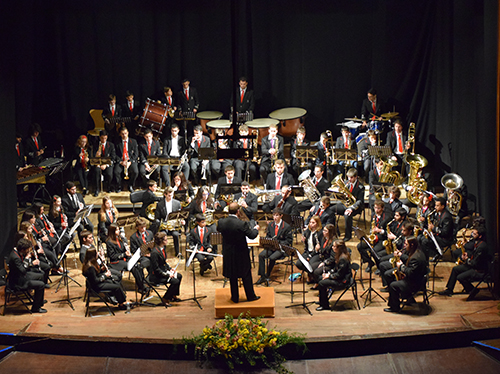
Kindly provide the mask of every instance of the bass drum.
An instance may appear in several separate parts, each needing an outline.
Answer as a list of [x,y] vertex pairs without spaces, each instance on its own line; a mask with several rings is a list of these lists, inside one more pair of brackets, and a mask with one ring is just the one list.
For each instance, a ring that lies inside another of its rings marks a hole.
[[291,107],[289,108],[284,108],[276,110],[270,113],[268,117],[275,119],[279,121],[281,125],[278,131],[279,134],[285,137],[291,137],[295,136],[298,129],[302,126],[304,126],[305,120],[306,110],[302,108]]
[[142,115],[140,118],[139,126],[142,131],[145,129],[150,128],[157,136],[163,133],[163,129],[168,115],[168,108],[167,104],[159,103],[148,98]]

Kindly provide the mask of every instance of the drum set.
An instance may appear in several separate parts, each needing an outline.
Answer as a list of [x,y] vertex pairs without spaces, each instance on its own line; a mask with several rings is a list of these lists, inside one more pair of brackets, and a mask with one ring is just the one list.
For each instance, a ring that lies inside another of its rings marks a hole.
[[367,121],[367,126],[366,130],[372,130],[377,136],[380,144],[380,135],[385,131],[386,127],[386,123],[391,123],[392,119],[398,116],[399,112],[389,112],[384,114],[379,117],[372,117],[369,121],[355,117],[351,118],[345,118],[346,122],[342,122],[337,124],[337,126],[348,127],[352,133],[352,137],[356,139],[356,143],[361,142],[366,136],[366,132],[361,133],[356,136],[357,131],[361,123]]

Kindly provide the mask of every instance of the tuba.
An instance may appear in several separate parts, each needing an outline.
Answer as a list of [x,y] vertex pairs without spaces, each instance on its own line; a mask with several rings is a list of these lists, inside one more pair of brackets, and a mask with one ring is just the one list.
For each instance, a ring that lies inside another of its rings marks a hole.
[[321,195],[319,191],[314,184],[309,176],[310,176],[311,170],[309,169],[300,174],[298,178],[299,182],[299,186],[303,188],[304,192],[305,195],[312,204],[315,204],[321,197]]
[[386,156],[380,157],[384,164],[381,171],[379,181],[381,183],[391,183],[395,185],[399,185],[402,179],[400,173],[397,171],[393,171],[392,168],[397,165],[397,161],[393,160]]
[[342,179],[342,174],[339,174],[331,183],[331,187],[329,188],[336,187],[337,187],[339,193],[343,195],[343,204],[347,207],[353,205],[356,201],[356,199],[345,185],[344,181]]
[[457,216],[461,208],[462,202],[462,195],[458,191],[463,185],[463,179],[457,174],[453,173],[449,173],[444,175],[441,179],[441,184],[444,188],[448,190],[447,199],[447,205],[448,209],[453,216]]
[[419,205],[419,199],[422,192],[426,191],[427,187],[427,183],[424,178],[420,177],[420,173],[422,169],[426,166],[428,162],[426,158],[420,155],[416,154],[411,154],[406,156],[405,160],[410,166],[410,171],[408,179],[408,187],[413,187],[408,189],[407,190],[407,196],[410,201],[415,205]]

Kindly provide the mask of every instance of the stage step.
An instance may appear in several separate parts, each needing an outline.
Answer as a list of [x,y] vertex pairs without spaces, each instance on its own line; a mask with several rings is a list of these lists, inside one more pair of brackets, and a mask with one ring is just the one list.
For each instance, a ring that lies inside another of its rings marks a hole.
[[238,317],[242,312],[246,315],[248,311],[251,317],[257,317],[261,316],[268,317],[275,317],[275,298],[274,289],[270,287],[264,288],[260,287],[256,289],[256,294],[262,298],[258,300],[247,303],[244,290],[241,286],[239,290],[240,303],[231,302],[230,288],[220,288],[215,290],[215,318],[224,318],[226,313],[234,317]]

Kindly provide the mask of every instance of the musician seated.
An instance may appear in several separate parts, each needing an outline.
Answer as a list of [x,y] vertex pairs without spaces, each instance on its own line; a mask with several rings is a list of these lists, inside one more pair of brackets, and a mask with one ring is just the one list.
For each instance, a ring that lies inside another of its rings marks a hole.
[[377,158],[374,160],[375,164],[375,168],[374,168],[370,171],[368,179],[369,181],[369,205],[373,212],[373,206],[375,199],[376,201],[375,189],[374,185],[378,185],[379,184],[379,180],[384,166],[384,161],[381,159]]
[[37,166],[45,157],[44,153],[46,147],[44,147],[40,135],[42,131],[40,125],[37,123],[33,123],[30,127],[29,132],[30,136],[25,139],[24,147],[25,153],[27,157],[27,164]]
[[215,198],[215,208],[218,210],[222,210],[227,205],[224,200],[218,201],[219,197],[221,193],[221,186],[229,184],[241,184],[242,180],[236,177],[235,176],[235,168],[231,165],[227,165],[224,170],[225,176],[219,178],[218,180],[214,198]]
[[201,214],[196,214],[196,220],[197,226],[191,230],[188,239],[188,246],[193,250],[196,246],[197,252],[195,256],[198,260],[200,264],[200,275],[203,276],[206,271],[213,268],[212,267],[211,263],[215,257],[206,253],[212,253],[213,250],[213,249],[210,243],[210,236],[211,232],[206,228],[206,224],[205,217]]
[[[325,191],[330,187],[330,183],[323,177],[324,171],[324,165],[316,165],[314,168],[314,176],[310,182],[315,186],[318,191],[319,195],[321,196],[325,195]],[[298,205],[297,210],[299,213],[310,209],[313,207],[313,202],[308,198],[301,201]]]
[[49,273],[53,264],[50,262],[45,254],[43,247],[35,240],[32,234],[31,228],[29,222],[23,222],[22,227],[14,236],[14,243],[18,243],[20,239],[25,239],[30,241],[33,247],[33,256],[32,260],[39,259],[38,265],[33,266],[33,271],[34,271],[43,275],[41,279],[44,283],[46,288],[49,288],[48,283]]
[[[244,179],[249,181],[253,181],[257,179],[257,162],[253,162],[253,155],[256,154],[255,161],[258,156],[258,149],[252,149],[249,155],[249,160],[243,160],[237,159],[233,161],[233,165],[235,169],[235,176],[242,180]],[[242,149],[248,149],[252,148],[251,139],[243,138],[245,139],[240,139],[233,143],[233,148]],[[249,136],[249,130],[247,125],[243,124],[238,129],[240,136]]]
[[[357,150],[357,145],[355,141],[351,137],[351,133],[348,127],[343,126],[341,130],[342,135],[336,139],[335,149],[340,149]],[[338,172],[342,172],[345,166],[345,161],[339,161],[338,166]],[[357,161],[349,161],[349,165],[356,169],[357,169]]]
[[43,233],[48,240],[51,250],[57,255],[61,253],[61,245],[54,227],[45,214],[45,209],[42,203],[37,202],[33,204],[31,209],[35,215],[35,224],[36,232]]
[[210,148],[211,144],[210,140],[207,136],[203,135],[203,131],[201,125],[196,125],[193,129],[194,135],[191,140],[190,145],[190,149],[191,157],[189,162],[191,175],[191,181],[196,185],[200,185],[202,181],[206,185],[211,172],[210,169],[209,160],[199,160],[199,148]]
[[82,189],[82,195],[85,196],[88,192],[88,176],[90,168],[89,147],[87,136],[81,135],[77,140],[74,148],[72,160],[73,170],[76,174],[79,182]]
[[[96,250],[94,243],[94,238],[92,233],[88,230],[84,230],[81,234],[81,246],[79,256],[80,262],[85,265],[85,257],[88,250],[92,249]],[[104,250],[104,247],[100,244],[99,249],[97,256],[97,261],[100,266],[104,266],[106,263],[106,258]],[[122,272],[111,268],[109,270],[112,276],[112,280],[121,281],[122,277]]]
[[333,179],[333,170],[331,148],[334,145],[328,140],[330,140],[326,132],[320,133],[320,138],[316,145],[318,152],[318,156],[316,159],[316,165],[322,165],[327,171],[326,179],[329,181]]
[[266,190],[279,190],[285,185],[292,186],[294,183],[293,177],[286,172],[286,165],[284,160],[278,159],[275,163],[275,172],[267,175],[265,186]]
[[292,174],[294,178],[297,178],[302,170],[307,170],[313,168],[313,158],[310,159],[305,162],[305,167],[301,167],[302,159],[298,159],[296,154],[297,146],[309,146],[310,144],[309,140],[306,139],[306,130],[304,126],[302,126],[297,129],[295,138],[291,145],[291,162],[290,169]]
[[[434,261],[435,261],[442,257],[436,247],[437,243],[441,250],[446,247],[451,246],[454,240],[453,232],[454,234],[453,220],[451,215],[446,208],[446,200],[442,197],[438,197],[434,199],[435,201],[435,210],[434,214],[430,215],[428,221],[428,229],[429,235],[423,237],[421,242],[422,248],[426,255]],[[436,241],[435,243],[432,239],[433,236]]]
[[[215,204],[214,199],[212,195],[208,186],[203,186],[199,188],[195,198],[191,203],[189,207],[190,213],[190,222],[195,219],[196,215],[202,213],[207,219],[207,214],[214,212],[215,208]],[[215,222],[211,223],[207,222],[208,226],[212,231],[216,231]]]
[[106,130],[101,130],[99,134],[99,145],[95,148],[95,152],[92,156],[96,158],[110,158],[110,164],[97,165],[93,166],[95,179],[96,189],[94,195],[97,197],[101,191],[101,178],[103,181],[103,190],[109,192],[114,192],[114,189],[112,185],[113,173],[113,163],[116,159],[115,146],[111,141],[108,141],[108,134]]
[[316,308],[317,311],[330,310],[328,295],[328,289],[337,290],[342,290],[351,283],[352,274],[351,269],[351,260],[349,251],[345,244],[342,240],[335,240],[333,243],[333,256],[337,259],[333,267],[321,274],[321,278],[318,284],[319,296],[319,307]]
[[389,196],[387,202],[386,200],[385,208],[389,214],[393,214],[400,208],[404,208],[408,213],[409,209],[409,208],[404,205],[403,204],[399,198],[400,198],[401,194],[401,192],[398,186],[392,186],[387,190]]
[[121,127],[119,134],[120,138],[117,142],[115,147],[114,174],[117,187],[116,192],[121,192],[122,188],[122,175],[124,176],[123,179],[127,181],[129,192],[134,192],[133,188],[139,172],[138,169],[138,164],[139,152],[137,143],[135,139],[129,138],[129,130],[125,127]]
[[161,200],[161,197],[157,196],[155,193],[157,189],[157,182],[153,180],[149,180],[147,183],[147,189],[143,193],[141,198],[142,204],[141,208],[139,212],[139,216],[152,220],[152,217],[148,217],[148,212],[147,214],[148,207],[152,204]]
[[[284,160],[284,141],[282,137],[278,133],[278,126],[272,123],[269,127],[269,134],[262,139],[261,146],[261,156],[260,173],[262,181],[269,187],[268,178],[268,174],[272,173],[273,160],[276,167],[277,160]],[[282,180],[281,185],[285,184]],[[289,184],[293,185],[293,181]],[[279,189],[280,187],[276,188],[271,189]],[[284,169],[280,174],[282,174],[284,170]]]
[[68,221],[67,217],[64,213],[64,210],[62,206],[62,200],[60,196],[54,195],[50,203],[49,208],[48,219],[52,224],[56,233],[58,238],[60,238],[61,248],[65,249],[65,247],[73,238],[69,236],[69,232]]
[[191,183],[187,180],[185,174],[181,171],[179,171],[174,174],[173,178],[173,182],[174,196],[175,196],[177,192],[182,193],[183,191],[185,192],[184,197],[181,202],[183,206],[187,205],[191,203],[195,196],[194,189]]
[[159,169],[158,165],[149,165],[147,158],[151,156],[160,156],[162,152],[161,151],[161,147],[159,141],[153,138],[153,134],[152,130],[148,128],[144,130],[144,135],[138,146],[139,148],[139,173],[142,179],[143,186],[146,186],[148,181],[151,180],[158,181],[159,177]]
[[[266,238],[276,240],[278,244],[291,246],[293,242],[293,235],[291,226],[282,219],[283,215],[283,211],[279,208],[275,208],[273,212],[273,221],[268,224],[266,231]],[[285,252],[280,249],[276,250],[270,249],[264,249],[259,255],[259,267],[258,274],[260,277],[255,284],[261,284],[268,281],[269,278],[276,261],[285,257]],[[268,267],[266,272],[266,259],[268,259]]]
[[151,263],[150,274],[150,279],[153,284],[169,284],[168,289],[161,299],[165,302],[168,307],[170,301],[181,301],[178,297],[180,293],[180,286],[182,279],[182,275],[175,270],[171,268],[167,261],[166,247],[168,243],[168,238],[165,232],[157,232],[154,237],[155,247],[152,249],[150,259]]
[[[85,207],[85,202],[83,196],[78,192],[74,183],[68,180],[65,185],[66,193],[62,198],[62,206],[66,215],[68,219],[68,227],[71,229],[75,223],[75,219],[77,212],[78,212]],[[76,230],[79,234],[85,229],[93,232],[94,227],[91,221],[87,217],[81,221]]]
[[[170,136],[164,139],[163,156],[167,156],[170,158],[180,158],[185,155],[186,151],[186,145],[184,137],[179,135],[179,124],[173,123],[170,130]],[[190,168],[189,164],[189,160],[186,159],[181,161],[183,163],[177,166],[171,165],[165,165],[161,167],[162,178],[167,187],[171,185],[171,172],[181,171],[185,176],[189,176]]]
[[323,227],[327,225],[327,224],[331,224],[335,227],[335,212],[334,207],[330,203],[330,198],[327,196],[323,196],[310,210],[309,216],[304,223],[307,225],[313,216],[319,216]]
[[463,252],[456,266],[453,267],[445,289],[438,294],[452,297],[456,281],[460,282],[464,288],[466,293],[470,294],[474,288],[471,282],[480,280],[488,270],[490,260],[491,260],[485,237],[486,230],[483,226],[479,226],[472,229],[471,239],[465,243],[465,237],[457,246],[463,248]]
[[132,255],[138,250],[142,251],[139,263],[142,269],[148,269],[149,272],[150,264],[150,255],[152,246],[148,246],[154,241],[154,236],[153,232],[147,229],[148,222],[144,217],[139,217],[136,221],[135,226],[137,231],[130,236],[130,248]]
[[394,270],[398,258],[404,263],[406,263],[408,256],[407,248],[405,245],[406,239],[414,235],[413,224],[407,221],[403,221],[401,235],[392,240],[392,244],[394,249],[394,252],[383,257],[378,267],[381,276],[383,288],[380,289],[381,292],[389,292],[388,285],[395,280],[396,280]]
[[[107,256],[110,262],[110,268],[122,272],[127,269],[128,262],[132,255],[130,251],[129,246],[125,237],[121,235],[119,226],[115,223],[114,223],[109,226],[108,237],[106,242]],[[143,293],[147,292],[144,282],[144,275],[141,269],[136,265],[129,271],[134,275],[136,285],[138,292]]]
[[113,279],[110,271],[105,266],[98,264],[98,258],[96,248],[90,248],[86,252],[82,268],[82,273],[88,281],[92,290],[98,293],[105,291],[110,293],[112,296],[111,300],[115,299],[118,302],[120,310],[127,310],[131,308],[130,303],[126,303],[126,295],[120,282]]
[[[50,245],[46,242],[42,241],[39,236],[35,233],[35,227],[32,221],[23,221],[20,223],[19,230],[16,237],[17,240],[24,238],[28,239],[36,250],[40,256],[37,255],[42,262],[41,267],[44,272],[48,269],[52,269],[53,275],[59,275],[63,273],[63,268],[56,266],[57,262],[57,258],[56,254],[52,251]],[[48,278],[48,271],[44,278],[45,282]]]
[[248,182],[242,181],[240,189],[242,191],[234,195],[234,201],[238,202],[243,212],[250,221],[250,226],[253,227],[255,226],[254,215],[258,209],[258,205],[257,196],[250,192],[250,186]]
[[[181,221],[181,226],[177,229],[173,230],[169,230],[166,224],[168,219],[168,215],[173,212],[177,212],[181,210],[181,202],[173,198],[174,192],[173,187],[169,187],[164,190],[164,197],[158,202],[157,207],[155,213],[155,220],[151,227],[151,231],[155,233],[159,231],[165,231],[169,235],[173,237],[175,252],[176,256],[182,257],[180,250],[179,237],[180,239],[180,227],[185,224],[184,220]],[[165,223],[165,227],[163,227],[162,223]]]
[[[374,202],[374,211],[371,218],[371,226],[370,235],[366,239],[370,244],[373,250],[371,252],[369,245],[363,240],[356,246],[363,262],[368,263],[367,272],[371,272],[371,268],[377,263],[377,265],[380,261],[378,254],[385,250],[382,242],[387,238],[386,231],[387,224],[391,221],[392,217],[384,211],[384,203],[381,199]],[[375,262],[371,259],[375,259]]]
[[337,237],[335,230],[335,226],[329,223],[323,227],[322,234],[319,244],[318,256],[314,256],[310,262],[309,262],[313,270],[310,278],[314,285],[310,290],[318,290],[318,284],[321,279],[321,274],[333,268],[335,264],[335,254],[332,249],[333,247],[334,241]]
[[272,212],[276,208],[281,209],[284,214],[291,215],[299,215],[297,208],[298,204],[294,196],[292,196],[292,191],[291,186],[285,185],[281,187],[281,193],[278,193],[270,202],[263,205],[262,210],[267,213]]
[[116,222],[118,218],[119,213],[112,200],[109,196],[104,196],[102,199],[102,204],[97,216],[98,220],[98,232],[99,238],[102,243],[105,242],[108,236],[108,231],[111,224]]
[[369,156],[369,146],[377,146],[377,134],[372,130],[368,130],[365,137],[357,144],[358,149],[358,153],[361,157],[363,162],[364,178],[368,178],[370,172],[374,167],[374,156]]
[[[313,216],[310,220],[307,226],[302,235],[302,241],[304,244],[304,250],[302,254],[303,258],[310,263],[313,262],[319,262],[319,257],[320,245],[323,235],[322,225],[319,216]],[[300,260],[295,261],[295,265],[299,270],[308,272],[308,283],[313,283],[312,274],[304,265]]]
[[410,237],[405,241],[408,254],[408,259],[405,264],[400,259],[396,264],[396,268],[398,272],[398,279],[389,284],[389,291],[388,308],[383,309],[386,312],[399,312],[401,309],[401,301],[406,299],[410,303],[414,302],[412,294],[420,289],[425,281],[425,277],[428,272],[427,261],[426,256],[423,251],[419,248],[417,239],[414,237]]
[[358,171],[354,168],[350,168],[347,173],[347,180],[343,183],[355,199],[354,203],[350,203],[350,205],[346,206],[347,200],[334,205],[333,209],[336,214],[344,216],[345,230],[344,241],[346,242],[352,239],[352,235],[353,217],[361,213],[364,208],[364,194],[365,190],[363,185],[358,178]]
[[[227,167],[233,165],[233,160],[229,159],[213,159],[210,163],[210,167],[213,178],[225,178],[221,175],[223,170],[226,171]],[[216,128],[215,131],[216,135],[216,139],[214,141],[213,145],[214,149],[229,149],[233,148],[232,145],[232,140],[228,139],[219,139],[219,136],[225,136],[225,130],[221,128]],[[234,173],[234,167],[233,170]]]
[[[420,202],[417,208],[417,212],[416,217],[418,224],[420,233],[423,229],[427,229],[428,219],[429,214],[433,213],[435,209],[435,202],[433,198],[432,200],[432,195],[424,192],[420,197]],[[419,242],[421,242],[420,237],[419,238]],[[414,235],[417,236],[419,235]]]
[[11,289],[28,290],[34,290],[33,302],[31,310],[32,313],[47,313],[46,309],[42,308],[44,303],[44,296],[45,284],[43,280],[43,274],[37,271],[39,268],[40,260],[34,258],[32,243],[26,239],[21,239],[16,243],[16,247],[12,251],[9,256],[8,262],[9,266],[9,285]]

